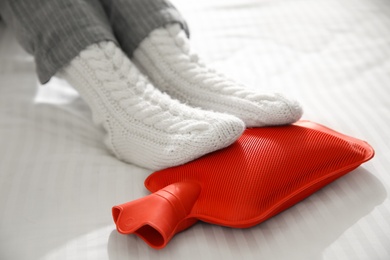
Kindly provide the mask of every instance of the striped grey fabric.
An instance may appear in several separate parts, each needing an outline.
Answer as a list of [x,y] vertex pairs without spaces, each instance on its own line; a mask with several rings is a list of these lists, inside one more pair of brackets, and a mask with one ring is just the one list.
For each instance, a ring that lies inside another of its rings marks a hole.
[[90,44],[104,40],[110,40],[120,44],[123,50],[130,56],[136,47],[150,31],[167,23],[179,22],[185,30],[187,27],[183,19],[175,8],[165,0],[73,0],[0,0],[0,12],[6,23],[14,29],[16,36],[23,47],[35,57],[37,74],[41,83],[46,83],[60,68],[66,64],[82,50]]
[[189,31],[186,22],[180,14],[171,3],[165,0],[99,0],[101,1],[108,16],[114,32],[114,34],[122,49],[131,57],[134,51],[140,42],[153,30],[165,24],[178,21],[189,36]]

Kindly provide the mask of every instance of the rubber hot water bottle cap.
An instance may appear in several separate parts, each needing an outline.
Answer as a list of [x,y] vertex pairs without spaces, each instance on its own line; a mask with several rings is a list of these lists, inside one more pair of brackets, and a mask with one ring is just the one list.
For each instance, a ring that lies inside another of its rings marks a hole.
[[153,248],[163,248],[175,234],[189,227],[199,220],[214,224],[237,228],[247,228],[259,223],[290,207],[331,182],[352,170],[373,157],[374,151],[366,142],[341,134],[318,124],[306,120],[288,126],[247,129],[235,143],[226,148],[204,156],[189,163],[155,172],[145,180],[145,186],[153,193],[143,198],[113,207],[113,217],[119,232],[125,234],[135,233]]

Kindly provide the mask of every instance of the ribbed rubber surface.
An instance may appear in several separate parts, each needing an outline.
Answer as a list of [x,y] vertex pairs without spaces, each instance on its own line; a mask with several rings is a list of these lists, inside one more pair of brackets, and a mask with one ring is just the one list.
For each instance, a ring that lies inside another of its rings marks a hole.
[[170,184],[185,181],[195,181],[201,184],[202,190],[188,218],[197,218],[207,222],[234,227],[247,227],[261,222],[298,202],[309,195],[373,157],[374,151],[367,143],[341,134],[317,124],[304,121],[290,126],[247,129],[241,138],[228,148],[212,153],[190,163],[156,172],[149,176],[145,181],[145,185],[150,191],[154,192]]

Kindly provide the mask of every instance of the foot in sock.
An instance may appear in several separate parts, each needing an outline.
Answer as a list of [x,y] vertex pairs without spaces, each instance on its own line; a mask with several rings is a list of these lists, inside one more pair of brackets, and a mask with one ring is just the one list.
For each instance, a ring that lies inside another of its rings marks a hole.
[[103,126],[107,133],[106,144],[115,155],[121,160],[154,170],[161,169],[185,163],[203,155],[230,145],[241,135],[245,127],[244,123],[238,118],[230,115],[197,109],[183,104],[163,93],[150,84],[123,52],[113,42],[103,42],[89,46],[84,50],[57,74],[71,83],[89,105],[92,111],[95,123]]
[[134,53],[134,61],[160,90],[167,93],[172,97],[190,105],[196,107],[200,107],[204,109],[232,114],[238,117],[244,121],[247,127],[258,127],[270,125],[281,125],[293,123],[299,119],[302,114],[302,110],[298,102],[287,98],[280,94],[265,94],[259,93],[228,79],[224,76],[207,67],[199,59],[197,55],[191,52],[189,41],[185,34],[177,24],[170,24],[165,27],[156,29],[145,39],[141,43]]

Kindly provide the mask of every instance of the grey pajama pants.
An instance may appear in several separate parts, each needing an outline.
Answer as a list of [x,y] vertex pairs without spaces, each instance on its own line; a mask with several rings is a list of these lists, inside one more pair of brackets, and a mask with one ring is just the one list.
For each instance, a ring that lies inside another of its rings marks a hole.
[[34,56],[38,77],[41,83],[45,83],[60,69],[68,63],[84,49],[91,44],[105,40],[115,41],[130,58],[138,45],[151,31],[168,23],[179,23],[188,35],[188,29],[186,23],[174,6],[167,0],[0,0],[0,15],[8,26],[12,27],[18,40],[25,50]]

